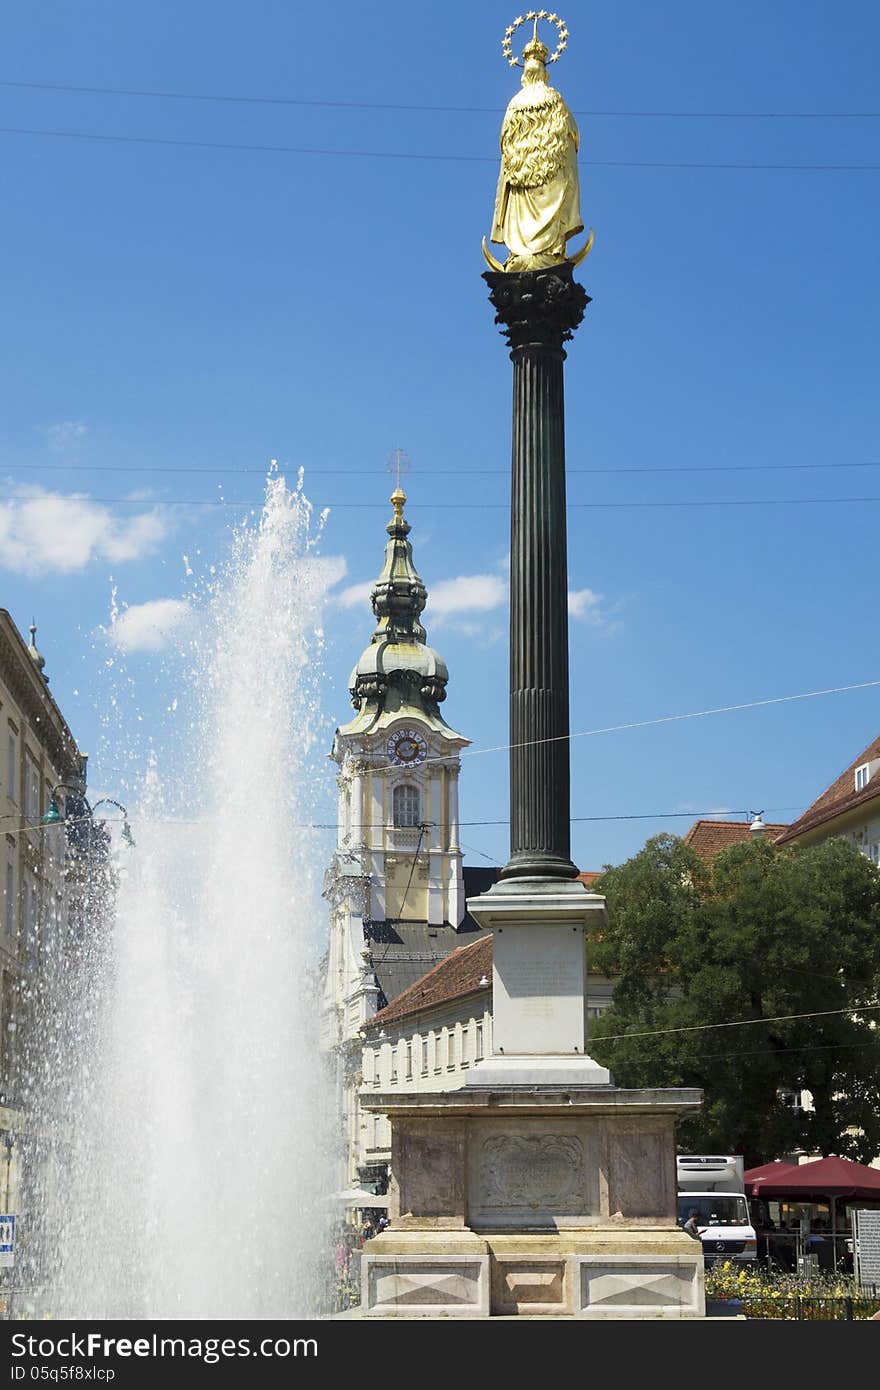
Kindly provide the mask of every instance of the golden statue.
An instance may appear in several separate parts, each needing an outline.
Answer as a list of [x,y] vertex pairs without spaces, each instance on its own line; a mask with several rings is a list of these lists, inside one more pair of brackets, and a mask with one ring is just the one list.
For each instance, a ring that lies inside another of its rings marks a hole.
[[[518,17],[506,30],[502,48],[510,67],[522,65],[512,52],[512,36],[525,21],[534,21],[533,35],[523,51],[521,88],[507,106],[501,133],[501,164],[490,240],[506,245],[510,254],[503,265],[491,254],[483,237],[483,253],[488,264],[496,271],[519,272],[546,268],[569,260],[577,266],[594,244],[592,230],[584,247],[573,257],[567,256],[566,242],[585,228],[581,217],[577,155],[580,140],[577,125],[561,94],[550,85],[546,63],[556,61],[567,45],[568,29],[556,14],[542,10]],[[538,37],[538,20],[546,20],[559,28],[559,43],[552,56]]]

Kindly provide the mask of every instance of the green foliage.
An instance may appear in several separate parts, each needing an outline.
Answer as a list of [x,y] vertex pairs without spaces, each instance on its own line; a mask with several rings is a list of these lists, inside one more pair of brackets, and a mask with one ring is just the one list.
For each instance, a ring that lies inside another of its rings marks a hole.
[[[590,1051],[624,1086],[698,1086],[704,1090],[703,1113],[683,1124],[679,1143],[693,1152],[743,1152],[748,1167],[797,1148],[871,1161],[880,1148],[880,1011],[859,1015],[858,1008],[877,1003],[880,977],[880,873],[851,843],[838,838],[810,848],[780,850],[762,841],[733,845],[706,866],[680,838],[661,834],[623,865],[608,869],[594,887],[608,899],[610,923],[591,944],[591,968],[617,977],[613,1006],[590,1030]],[[780,1103],[779,1088],[811,1091],[815,1110],[797,1112]],[[743,1027],[700,1027],[741,1020],[768,1020]]]

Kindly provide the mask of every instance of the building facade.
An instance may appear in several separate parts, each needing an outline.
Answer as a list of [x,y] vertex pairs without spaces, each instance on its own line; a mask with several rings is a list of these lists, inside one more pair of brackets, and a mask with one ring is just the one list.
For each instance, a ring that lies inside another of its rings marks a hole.
[[[322,1047],[335,1075],[331,1078],[346,1139],[340,1166],[340,1191],[384,1182],[385,1172],[366,1155],[358,1099],[362,1062],[362,1029],[371,1017],[480,928],[466,914],[466,887],[459,833],[458,795],[461,751],[469,741],[449,725],[440,712],[448,680],[447,666],[428,642],[420,620],[428,593],[415,567],[404,508],[406,498],[399,486],[392,496],[393,515],[388,524],[384,561],[370,598],[377,627],[352,672],[349,687],[355,716],[336,731],[331,755],[338,768],[338,840],[323,889],[329,905],[330,931],[323,986]],[[496,871],[476,871],[480,881],[468,883],[468,893],[484,891]]]
[[0,608],[0,833],[4,852],[0,864],[0,1100],[0,1200],[5,1215],[17,1210],[18,1150],[24,1120],[21,1103],[34,985],[53,957],[66,923],[67,840],[64,825],[47,827],[40,824],[58,785],[66,782],[56,801],[85,794],[86,761],[48,687],[44,660],[35,644],[35,626],[30,627],[30,642],[27,646],[8,612]]
[[853,843],[880,869],[880,734],[847,766],[837,778],[776,841],[780,846],[793,845],[808,846],[841,835]]

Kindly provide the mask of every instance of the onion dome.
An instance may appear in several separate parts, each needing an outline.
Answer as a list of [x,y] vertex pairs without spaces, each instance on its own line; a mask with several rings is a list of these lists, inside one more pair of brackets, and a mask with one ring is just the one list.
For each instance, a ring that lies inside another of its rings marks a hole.
[[445,699],[448,671],[442,657],[428,645],[420,617],[427,601],[427,590],[415,567],[409,535],[411,528],[403,513],[406,496],[399,485],[391,497],[394,513],[386,528],[389,538],[385,548],[384,563],[372,592],[371,601],[377,624],[370,643],[361,656],[350,676],[351,701],[356,709],[363,710],[365,703],[377,706],[376,713],[406,706],[437,716],[436,705]]

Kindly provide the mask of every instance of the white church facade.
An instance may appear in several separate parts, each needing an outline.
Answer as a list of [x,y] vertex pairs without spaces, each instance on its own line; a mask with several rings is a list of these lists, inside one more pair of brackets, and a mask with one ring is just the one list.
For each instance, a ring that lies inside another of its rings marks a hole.
[[340,1158],[340,1191],[383,1189],[387,1176],[384,1151],[376,1151],[374,1123],[359,1111],[358,1089],[362,1082],[363,1030],[373,1015],[461,945],[484,934],[466,914],[466,898],[486,890],[496,875],[492,868],[464,872],[459,834],[458,796],[461,752],[469,741],[446,722],[439,709],[445,699],[448,671],[440,655],[428,645],[420,619],[428,593],[415,567],[404,508],[406,498],[399,485],[393,495],[384,563],[370,597],[377,627],[349,678],[354,717],[336,731],[331,755],[338,766],[338,838],[323,888],[330,915],[330,936],[323,983],[322,1046],[335,1071],[335,1101],[346,1144]]

